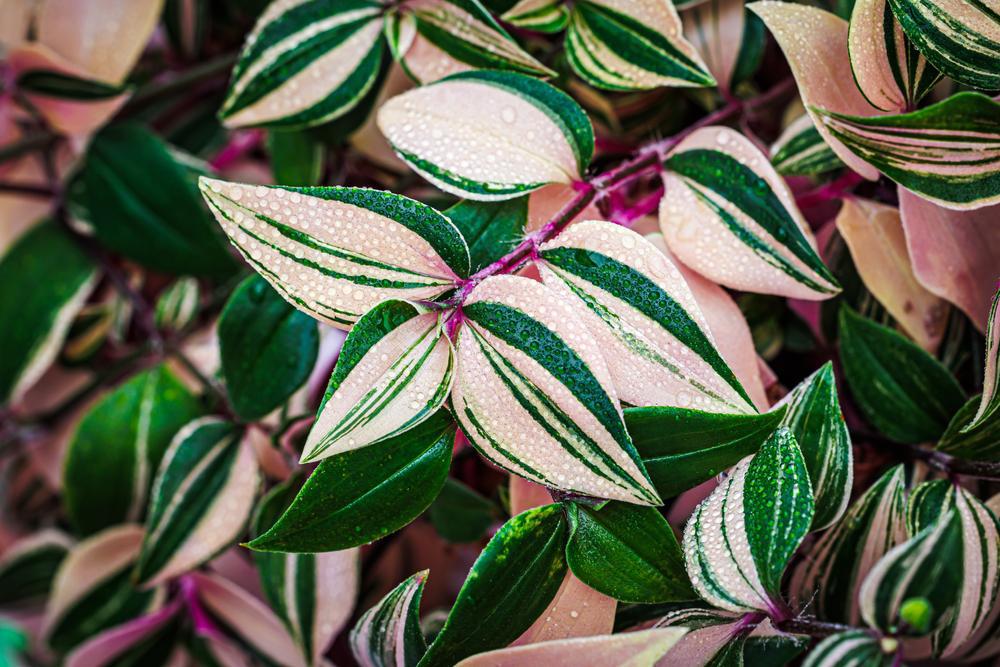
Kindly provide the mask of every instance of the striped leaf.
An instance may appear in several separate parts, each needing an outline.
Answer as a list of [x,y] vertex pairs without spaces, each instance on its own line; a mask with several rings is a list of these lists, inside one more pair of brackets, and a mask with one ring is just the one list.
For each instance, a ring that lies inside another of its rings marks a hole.
[[952,508],[912,538],[893,548],[870,570],[861,587],[858,599],[862,617],[869,626],[890,634],[924,636],[939,629],[956,611],[963,586],[963,569],[955,566],[962,560],[962,522],[958,513]]
[[566,509],[571,533],[566,549],[567,563],[573,574],[590,587],[623,602],[651,604],[696,599],[685,572],[683,556],[672,528],[656,508],[636,506],[612,501],[599,508],[576,503],[566,503]]
[[159,607],[163,597],[163,589],[139,590],[135,588],[132,578],[133,565],[138,557],[143,537],[142,527],[132,524],[122,524],[98,533],[76,545],[62,563],[57,573],[48,602],[41,634],[52,649],[59,653],[65,652],[98,633]]
[[[806,657],[803,667],[889,667],[895,663],[893,652],[885,653],[878,637],[873,633],[863,630],[848,630],[828,637],[819,643]],[[887,642],[888,646],[895,645]]]
[[873,107],[888,112],[898,112],[914,108],[940,78],[940,74],[913,46],[894,16],[888,0],[858,0],[854,5],[849,28],[848,47],[854,78],[861,92]]
[[850,251],[853,263],[865,286],[907,334],[924,349],[933,353],[943,339],[949,311],[947,303],[920,284],[913,271],[899,209],[872,201],[858,198],[845,199],[834,223]]
[[455,425],[447,411],[442,410],[429,419],[394,438],[362,450],[349,451],[320,462],[286,512],[264,533],[248,544],[254,550],[306,553],[342,550],[379,539],[401,528],[425,511],[440,491],[447,477],[454,443]]
[[383,8],[380,3],[370,0],[277,0],[269,5],[250,34],[232,74],[229,94],[219,114],[227,126],[303,127],[321,124],[342,116],[354,107],[374,84],[382,64],[386,44],[381,40]]
[[[207,626],[208,640],[219,640],[223,645],[212,652],[217,662],[223,665],[273,664],[291,667],[302,667],[307,664],[302,658],[297,647],[280,619],[257,597],[219,575],[200,572],[194,572],[187,576]],[[219,650],[224,650],[224,655],[230,656],[229,660],[219,660]],[[232,656],[240,656],[235,661]]]
[[[56,358],[75,316],[84,304],[97,280],[97,272],[92,262],[68,235],[53,222],[38,225],[22,236],[0,259],[0,321],[8,323],[0,329],[0,347],[4,352],[0,359],[0,405],[16,401],[38,380]],[[29,293],[32,299],[22,298]]]
[[823,619],[855,625],[860,621],[856,600],[863,579],[871,569],[892,547],[906,539],[905,514],[905,484],[903,467],[899,465],[886,472],[851,506],[841,520],[824,533],[793,572],[789,587],[792,601],[798,607],[808,606],[815,615]]
[[975,88],[994,90],[1000,88],[1000,18],[995,3],[957,0],[888,0],[897,19],[908,37],[927,59],[943,73],[955,80]]
[[465,436],[489,461],[516,474],[547,486],[592,496],[643,504],[661,504],[626,431],[613,383],[597,343],[572,308],[539,282],[516,276],[492,276],[480,283],[463,305],[464,322],[457,340],[458,372],[452,395],[454,409]]
[[749,397],[718,351],[706,321],[688,285],[674,263],[638,233],[610,222],[591,221],[579,223],[540,248],[540,272],[544,283],[572,307],[594,337],[604,355],[618,395],[623,402],[638,406],[675,406],[713,412],[752,413],[756,411]]
[[139,667],[169,667],[171,658],[176,659],[178,653],[176,644],[181,623],[179,611],[182,607],[181,599],[176,599],[156,611],[136,618],[94,635],[67,655],[64,663],[66,667]]
[[685,36],[702,56],[707,66],[706,68],[714,77],[720,90],[730,92],[740,56],[743,52],[746,20],[746,14],[743,0],[709,0],[681,12]]
[[226,233],[250,264],[291,304],[322,322],[345,330],[376,304],[388,298],[432,299],[450,290],[469,269],[468,249],[459,232],[447,218],[428,206],[402,196],[370,189],[337,187],[295,188],[241,185],[204,178],[200,181],[202,192]]
[[427,569],[409,577],[392,590],[374,606],[362,615],[350,633],[350,643],[353,656],[361,667],[415,667],[428,648],[420,627],[419,608],[425,582],[429,574]]
[[667,407],[627,408],[624,413],[627,429],[661,498],[671,498],[708,480],[735,465],[745,457],[755,454],[761,445],[778,427],[786,413],[782,407],[763,414],[728,414]]
[[665,86],[688,87],[714,86],[716,82],[696,50],[684,37],[680,18],[672,3],[659,0],[580,0],[572,4],[565,44],[567,58],[578,75],[593,86],[614,91],[645,90]]
[[503,14],[502,19],[507,23],[520,28],[546,33],[553,33],[561,31],[567,26],[569,19],[569,11],[563,0],[520,0]]
[[435,414],[448,397],[454,375],[454,361],[450,340],[442,329],[439,312],[423,312],[419,307],[404,301],[391,300],[380,303],[360,319],[345,340],[327,391],[327,396],[306,442],[301,459],[305,463],[375,444],[401,434]]
[[791,191],[755,145],[738,132],[724,127],[705,127],[691,134],[672,150],[665,160],[664,186],[671,195],[663,198],[660,211],[660,225],[669,248],[683,263],[717,283],[736,289],[815,300],[828,298],[841,290],[836,280],[819,257],[809,228],[796,207]]
[[[590,120],[576,102],[563,92],[537,79],[516,73],[495,71],[471,71],[457,74],[389,99],[378,111],[377,124],[398,155],[415,171],[445,191],[463,197],[483,201],[509,199],[553,183],[570,183],[579,179],[589,164],[594,148],[594,137]],[[462,109],[461,115],[452,114],[453,109]]]
[[946,659],[959,658],[967,649],[967,643],[982,627],[997,599],[998,586],[1000,582],[1000,522],[986,506],[968,491],[945,480],[936,480],[919,485],[911,494],[908,511],[911,532],[915,533],[932,524],[944,513],[953,511],[957,513],[961,530],[961,560],[950,564],[953,569],[959,569],[957,563],[961,563],[960,574],[962,582],[955,614],[946,620],[944,625],[932,638],[934,655]]
[[769,667],[783,667],[807,649],[808,641],[805,637],[777,632],[767,620],[755,625],[745,623],[739,615],[708,608],[688,607],[671,611],[656,622],[656,627],[688,627],[689,631],[658,665],[693,665],[717,667],[751,665],[765,665]]
[[[257,551],[253,554],[265,596],[272,609],[279,615],[298,646],[307,664],[322,665],[322,657],[350,618],[359,586],[358,549],[348,549],[322,554],[269,553]],[[275,487],[262,499],[252,520],[252,535],[256,536],[272,525],[292,501],[299,486],[298,479],[292,479]]]
[[200,297],[198,282],[195,278],[188,276],[179,279],[167,287],[160,295],[157,300],[154,313],[154,321],[157,328],[175,331],[180,331],[189,325],[197,313]]
[[879,111],[867,101],[850,75],[850,60],[848,50],[848,23],[836,15],[818,8],[795,3],[770,1],[753,3],[747,7],[759,16],[775,38],[781,48],[794,76],[800,96],[819,133],[841,160],[854,171],[870,181],[878,178],[878,171],[856,156],[832,135],[811,107],[818,107],[842,113],[862,116],[875,114]]
[[255,456],[249,442],[244,442],[242,429],[215,417],[204,417],[188,424],[175,436],[160,465],[151,495],[151,507],[136,575],[137,579],[146,585],[162,582],[194,568],[213,557],[236,541],[242,533],[250,516],[260,479]]
[[150,370],[137,374],[102,398],[89,409],[78,425],[68,447],[62,478],[67,513],[76,531],[85,535],[122,522],[141,520],[146,510],[149,491],[157,468],[174,435],[186,424],[202,414],[204,410],[197,399],[163,364]]
[[0,557],[0,607],[7,608],[16,607],[44,600],[52,587],[54,576],[70,550],[72,542],[66,535],[54,529],[43,530],[18,540],[6,549]]
[[804,114],[787,126],[777,140],[771,147],[771,163],[781,176],[810,176],[822,174],[841,168],[843,164],[818,131],[810,115]]
[[1000,363],[1000,289],[994,297],[989,313],[986,335],[984,373],[982,397],[975,415],[969,423],[963,427],[963,431],[970,431],[989,421],[1000,421]]
[[814,505],[806,463],[791,431],[782,427],[764,443],[757,454],[740,462],[710,496],[697,507],[685,527],[683,543],[687,567],[693,586],[700,596],[715,607],[732,611],[772,611],[781,607],[780,592],[781,580],[790,558],[808,532],[813,519]]
[[839,318],[840,356],[852,395],[868,421],[883,434],[898,442],[915,444],[937,440],[944,432],[951,418],[965,403],[964,392],[952,374],[936,359],[912,342],[890,329],[865,318],[846,305],[841,305]]
[[403,25],[397,27],[386,25],[388,34],[397,33],[397,52],[405,69],[417,82],[428,83],[461,71],[484,69],[513,71],[535,76],[555,76],[553,72],[523,50],[482,5],[479,0],[415,0],[401,5],[399,13],[389,20],[402,21]]
[[817,107],[813,108],[826,129],[854,154],[904,187],[923,197],[944,207],[961,210],[974,209],[1000,202],[1000,104],[979,93],[963,92],[917,111],[890,116],[872,117],[848,115]]
[[638,667],[653,665],[677,644],[688,631],[684,628],[657,628],[634,632],[562,639],[500,649],[472,656],[459,662],[456,667],[515,667],[519,665],[614,665],[626,667]]
[[975,427],[968,428],[983,400],[980,396],[975,396],[965,403],[954,415],[934,448],[951,455],[960,458],[985,461],[1000,461],[1000,420],[995,416],[978,423]]
[[563,557],[568,532],[563,511],[560,505],[551,504],[524,512],[508,520],[490,541],[474,563],[443,626],[418,664],[422,667],[451,667],[468,656],[506,646],[519,636],[549,605],[560,586],[567,568]]
[[827,362],[824,366],[805,379],[774,407],[788,406],[781,425],[790,429],[804,457],[812,486],[815,507],[813,529],[824,528],[838,520],[847,508],[853,482],[853,461],[850,437],[840,407],[832,362]]

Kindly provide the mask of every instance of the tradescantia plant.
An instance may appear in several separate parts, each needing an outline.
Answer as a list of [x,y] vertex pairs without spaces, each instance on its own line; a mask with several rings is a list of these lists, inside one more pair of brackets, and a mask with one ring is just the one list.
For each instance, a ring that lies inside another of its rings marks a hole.
[[1000,656],[1000,104],[1000,20],[991,2],[659,0],[92,0],[10,0],[0,5],[0,502],[0,664],[111,665],[347,665],[409,667],[512,665],[870,665],[986,663]]

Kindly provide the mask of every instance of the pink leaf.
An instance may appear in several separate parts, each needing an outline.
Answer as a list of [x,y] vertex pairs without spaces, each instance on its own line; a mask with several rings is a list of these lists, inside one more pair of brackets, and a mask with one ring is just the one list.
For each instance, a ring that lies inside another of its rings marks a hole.
[[145,615],[94,636],[75,649],[66,659],[66,667],[103,667],[110,664],[123,653],[152,635],[167,624],[175,615],[180,607],[180,600],[174,602],[151,614]]
[[688,631],[684,628],[663,628],[636,632],[581,638],[559,640],[495,650],[470,657],[458,663],[458,667],[536,667],[542,665],[546,667],[578,667],[582,665],[616,665],[625,667],[650,665],[670,650]]

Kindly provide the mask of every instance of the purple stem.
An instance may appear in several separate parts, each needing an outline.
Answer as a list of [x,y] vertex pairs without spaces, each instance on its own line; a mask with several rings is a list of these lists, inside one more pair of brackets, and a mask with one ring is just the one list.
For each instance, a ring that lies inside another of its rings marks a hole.
[[227,143],[209,163],[217,171],[221,171],[232,165],[259,146],[262,142],[264,137],[264,131],[257,129],[234,132]]

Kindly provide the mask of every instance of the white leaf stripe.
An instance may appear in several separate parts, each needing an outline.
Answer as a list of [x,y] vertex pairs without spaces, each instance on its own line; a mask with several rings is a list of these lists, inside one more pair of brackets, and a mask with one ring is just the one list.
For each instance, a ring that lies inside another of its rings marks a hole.
[[844,165],[822,137],[808,114],[804,114],[787,126],[770,150],[772,164],[779,174],[786,176],[795,175],[813,175],[828,172]]
[[852,505],[842,519],[821,536],[819,540],[793,572],[789,588],[793,603],[801,606],[809,604],[818,617],[856,625],[860,619],[855,602],[864,577],[889,549],[905,539],[905,500],[904,472],[902,466],[897,466],[887,472]]
[[389,593],[376,605],[364,613],[350,633],[351,651],[361,667],[414,667],[426,650],[426,644],[419,623],[419,606],[428,571],[424,570],[413,575],[401,583]]
[[361,188],[289,188],[242,185],[202,178],[201,190],[224,230],[249,263],[293,305],[317,319],[340,328],[346,328],[373,306],[388,298],[431,299],[453,288],[458,277],[469,271],[468,249],[458,230],[447,218],[425,205],[400,196]]
[[633,405],[668,405],[716,411],[751,413],[756,411],[743,388],[717,350],[709,328],[687,284],[677,268],[653,244],[635,232],[609,222],[593,221],[578,223],[540,250],[542,281],[569,300],[603,348],[620,399]]
[[501,17],[505,22],[521,28],[543,32],[555,32],[562,29],[566,26],[570,14],[561,0],[521,0],[511,8]]
[[289,126],[312,125],[328,121],[348,111],[361,99],[377,78],[382,56],[380,5],[360,0],[307,0],[276,2],[257,24],[234,71],[232,88],[220,114],[232,126],[269,124]]
[[879,641],[875,634],[864,630],[852,630],[833,635],[820,642],[806,657],[803,667],[877,667],[883,664],[888,664],[892,657],[883,655]]
[[257,465],[251,447],[242,441],[242,430],[218,418],[206,417],[195,420],[178,432],[164,456],[153,487],[151,508],[137,570],[137,578],[144,584],[157,583],[200,564],[237,539],[250,515],[259,480]]
[[998,414],[1000,410],[1000,290],[993,299],[988,318],[985,346],[985,356],[983,390],[978,409],[974,417],[961,431],[965,432],[970,431],[990,420],[1000,418]]
[[454,374],[454,361],[450,340],[443,333],[437,313],[428,313],[413,318],[397,327],[369,349],[365,355],[343,379],[321,411],[304,448],[301,462],[311,462],[336,454],[377,443],[406,431],[434,414],[447,398]]
[[539,283],[522,277],[497,276],[480,283],[462,309],[466,319],[458,338],[459,369],[452,396],[456,414],[467,437],[491,461],[524,477],[569,491],[641,504],[660,504],[625,428],[611,379],[595,341],[570,308]]

